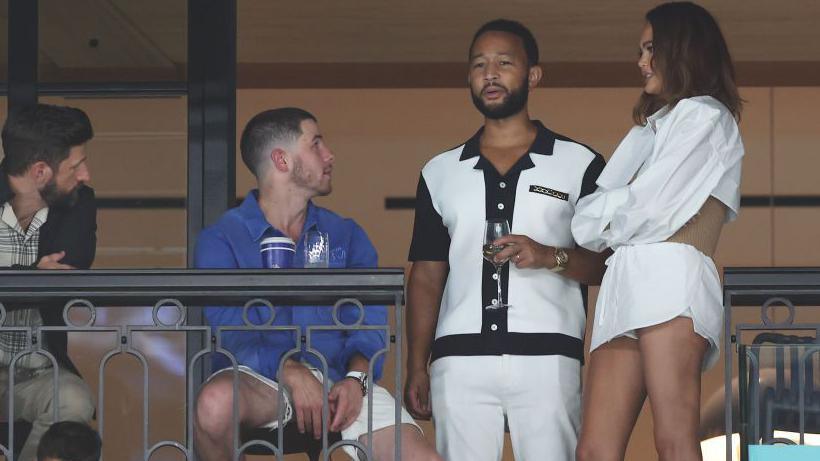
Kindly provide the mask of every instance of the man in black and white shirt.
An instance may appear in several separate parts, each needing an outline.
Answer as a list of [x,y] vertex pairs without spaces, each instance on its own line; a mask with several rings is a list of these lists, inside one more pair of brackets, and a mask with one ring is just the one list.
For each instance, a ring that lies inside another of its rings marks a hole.
[[[408,282],[408,374],[405,397],[408,410],[418,418],[435,418],[437,448],[446,460],[501,460],[506,417],[514,449],[518,460],[552,459],[573,460],[580,421],[580,369],[583,353],[585,310],[581,284],[599,283],[604,270],[604,256],[576,247],[569,228],[577,199],[595,190],[595,181],[604,165],[602,157],[585,146],[554,133],[528,117],[527,95],[541,80],[537,47],[530,31],[518,22],[497,19],[479,29],[470,48],[469,80],[474,103],[485,117],[485,126],[466,143],[432,158],[422,170],[417,192],[415,224],[409,258],[413,263]],[[481,258],[485,220],[493,218],[507,219],[512,233],[494,243],[506,247],[495,256],[496,261],[510,260],[501,271],[503,300],[511,306],[494,310],[483,307],[499,304],[494,266]]]
[[[89,119],[80,109],[38,104],[13,111],[5,122],[2,133],[4,157],[0,167],[0,267],[6,269],[88,269],[94,259],[96,242],[96,210],[93,191],[84,184],[90,179],[84,147],[93,134]],[[15,361],[14,391],[14,418],[30,421],[32,429],[18,460],[34,461],[39,440],[53,422],[54,363],[43,354],[25,354]],[[93,398],[68,357],[66,333],[49,333],[44,336],[45,348],[53,355],[60,370],[57,386],[59,394],[58,419],[90,423],[94,410]],[[42,326],[63,325],[62,306],[24,306],[6,304],[5,326],[38,328]],[[9,389],[9,371],[14,355],[29,349],[27,332],[0,332],[0,405],[6,406]]]

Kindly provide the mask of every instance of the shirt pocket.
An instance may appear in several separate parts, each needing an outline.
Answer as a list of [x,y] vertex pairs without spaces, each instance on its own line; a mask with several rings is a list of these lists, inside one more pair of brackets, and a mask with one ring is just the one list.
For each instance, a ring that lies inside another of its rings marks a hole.
[[573,242],[570,227],[572,217],[574,213],[574,191],[560,182],[541,181],[530,183],[524,183],[517,189],[517,194],[512,232],[516,234],[523,234],[540,243],[553,246],[569,246]]

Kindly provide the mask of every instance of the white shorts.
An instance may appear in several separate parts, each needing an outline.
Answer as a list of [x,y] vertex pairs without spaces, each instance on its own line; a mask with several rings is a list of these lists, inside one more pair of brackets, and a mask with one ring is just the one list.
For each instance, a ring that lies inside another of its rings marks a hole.
[[[373,432],[395,425],[395,399],[386,389],[381,386],[374,384],[371,390],[373,402]],[[368,428],[368,397],[364,397],[362,409],[354,422],[347,428],[341,431],[342,440],[353,440],[358,441],[360,437],[367,434]],[[239,365],[237,370],[256,379],[278,392],[280,387],[277,382],[256,372],[247,366]],[[293,410],[288,392],[284,392],[284,397],[286,405],[284,421],[286,425],[293,419]],[[401,410],[401,424],[409,424],[422,431],[402,405]],[[342,446],[346,453],[354,459],[357,459],[355,447],[348,445]],[[275,430],[278,426],[278,418],[260,427]],[[217,371],[208,378],[209,382],[217,374],[233,371],[232,366]],[[315,377],[322,382],[322,373],[316,368],[308,367]]]
[[678,317],[692,318],[695,333],[705,338],[710,344],[701,366],[705,371],[718,360],[720,338],[723,327],[723,300],[719,275],[713,260],[690,245],[672,242],[661,242],[649,244],[619,246],[607,261],[607,266],[597,299],[590,348],[590,353],[603,344],[621,336],[637,339],[635,330],[663,323]]

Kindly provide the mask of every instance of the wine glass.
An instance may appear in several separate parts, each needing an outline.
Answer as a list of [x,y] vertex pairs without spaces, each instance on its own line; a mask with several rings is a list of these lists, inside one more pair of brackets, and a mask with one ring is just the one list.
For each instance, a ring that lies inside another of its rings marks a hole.
[[495,267],[496,271],[497,291],[498,289],[497,303],[485,306],[485,309],[492,310],[510,307],[510,305],[504,303],[502,299],[501,284],[501,270],[504,264],[508,262],[508,258],[500,261],[494,259],[495,255],[504,249],[504,245],[493,245],[494,241],[510,233],[509,224],[506,219],[488,219],[485,224],[485,233],[482,251],[484,259],[490,262]]

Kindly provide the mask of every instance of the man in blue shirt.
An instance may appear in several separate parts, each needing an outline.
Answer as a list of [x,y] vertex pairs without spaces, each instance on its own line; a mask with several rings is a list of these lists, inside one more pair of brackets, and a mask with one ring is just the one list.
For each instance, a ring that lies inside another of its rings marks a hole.
[[[255,116],[244,129],[240,143],[243,162],[257,178],[258,189],[250,192],[240,206],[226,212],[218,222],[201,233],[195,251],[195,266],[199,268],[261,268],[260,241],[266,237],[285,236],[298,243],[293,266],[301,268],[303,239],[306,231],[317,230],[329,234],[329,267],[334,268],[377,267],[377,255],[364,230],[354,222],[313,204],[311,198],[330,194],[334,155],[326,145],[313,115],[296,107],[264,111]],[[222,332],[223,344],[235,357],[239,365],[239,422],[242,427],[276,427],[278,417],[279,383],[286,388],[285,422],[294,414],[299,432],[311,432],[317,438],[321,437],[322,384],[321,363],[316,356],[302,351],[285,359],[279,375],[280,359],[298,344],[294,335],[288,331]],[[330,408],[329,431],[342,431],[342,438],[364,442],[368,426],[366,393],[373,393],[374,454],[377,460],[393,459],[395,400],[383,387],[367,388],[367,372],[371,358],[387,345],[384,333],[376,331],[324,331],[312,337],[312,345],[326,358],[328,378],[334,383],[328,396]],[[225,367],[210,378],[198,396],[195,423],[195,441],[199,458],[208,461],[232,459],[233,441],[227,434],[232,434],[233,374],[227,357],[215,358],[215,366]],[[300,307],[277,306],[273,326],[333,325],[332,308],[328,306]],[[440,460],[407,412],[402,410],[402,460]],[[244,325],[242,309],[237,307],[209,307],[204,311],[209,324],[215,327]],[[387,325],[387,316],[385,307],[367,306],[363,323],[374,325]],[[358,307],[340,308],[340,322],[351,323],[358,318]],[[262,323],[269,313],[251,309],[249,315],[251,322]],[[374,364],[374,381],[380,377],[383,363],[381,359]],[[347,445],[344,449],[355,458],[355,450]]]

